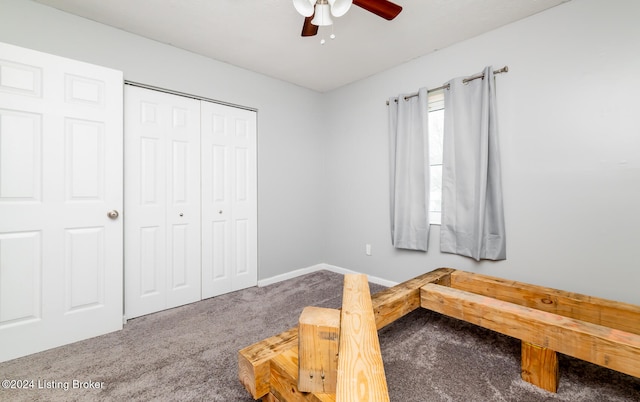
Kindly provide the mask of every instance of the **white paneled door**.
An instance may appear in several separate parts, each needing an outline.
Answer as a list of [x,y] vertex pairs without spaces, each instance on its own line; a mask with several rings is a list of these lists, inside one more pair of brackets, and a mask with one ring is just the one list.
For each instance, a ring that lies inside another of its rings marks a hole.
[[121,72],[0,43],[0,361],[6,360],[117,330],[122,328],[123,256],[122,205],[123,201],[122,120],[123,78]]
[[202,296],[205,298],[257,285],[257,221],[256,112],[208,102],[202,102],[201,110],[202,128],[202,240],[203,247],[202,260]]
[[125,207],[127,213],[125,221],[125,311],[127,319],[201,300],[200,196],[200,101],[189,98],[127,85],[125,91]]

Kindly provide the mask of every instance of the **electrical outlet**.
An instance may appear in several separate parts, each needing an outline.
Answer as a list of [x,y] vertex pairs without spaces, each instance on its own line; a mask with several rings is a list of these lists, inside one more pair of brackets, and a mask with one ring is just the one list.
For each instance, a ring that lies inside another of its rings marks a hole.
[[366,244],[365,249],[366,254],[367,256],[371,256],[372,254],[371,248],[371,244]]

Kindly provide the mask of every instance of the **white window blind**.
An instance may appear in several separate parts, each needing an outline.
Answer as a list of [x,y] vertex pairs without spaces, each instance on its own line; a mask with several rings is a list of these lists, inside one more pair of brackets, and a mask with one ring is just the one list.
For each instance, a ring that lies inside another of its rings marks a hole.
[[428,133],[429,137],[429,154],[430,176],[430,195],[429,220],[431,224],[441,224],[442,188],[443,139],[444,117],[444,90],[440,90],[429,93],[428,101],[429,121]]

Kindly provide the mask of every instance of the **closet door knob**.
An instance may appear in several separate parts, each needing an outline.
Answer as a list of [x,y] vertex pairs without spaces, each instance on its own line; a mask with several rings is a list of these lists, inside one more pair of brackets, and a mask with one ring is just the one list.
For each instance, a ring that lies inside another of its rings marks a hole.
[[219,210],[219,214],[222,214],[224,212],[221,210]]
[[183,217],[184,214],[182,212],[178,214],[180,215],[178,216]]
[[114,220],[118,218],[119,214],[117,210],[112,210],[108,212],[107,215],[109,218]]

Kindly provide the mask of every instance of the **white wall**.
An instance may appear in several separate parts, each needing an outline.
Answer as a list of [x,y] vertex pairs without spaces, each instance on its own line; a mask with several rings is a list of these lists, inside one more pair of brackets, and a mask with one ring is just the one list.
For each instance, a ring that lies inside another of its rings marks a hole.
[[[404,280],[443,265],[613,299],[640,304],[640,109],[638,99],[640,92],[640,1],[575,0],[560,6],[410,62],[325,95],[325,107],[334,118],[327,130],[327,169],[328,247],[325,260],[330,264],[396,281]],[[420,86],[435,87],[454,77],[479,73],[486,64],[499,68],[507,64],[511,72],[497,76],[498,106],[506,210],[507,260],[502,262],[480,262],[439,252],[439,226],[432,226],[428,253],[394,250],[390,244],[388,202],[388,159],[386,98],[402,93],[415,92]],[[365,257],[365,243],[372,243],[373,256]]]
[[308,229],[322,226],[322,218],[315,213],[322,208],[322,199],[316,184],[322,179],[322,159],[317,110],[321,97],[318,93],[134,35],[81,18],[27,0],[0,0],[0,41],[117,69],[123,71],[125,79],[258,109],[259,253],[259,278],[266,278],[322,262],[321,232]]

